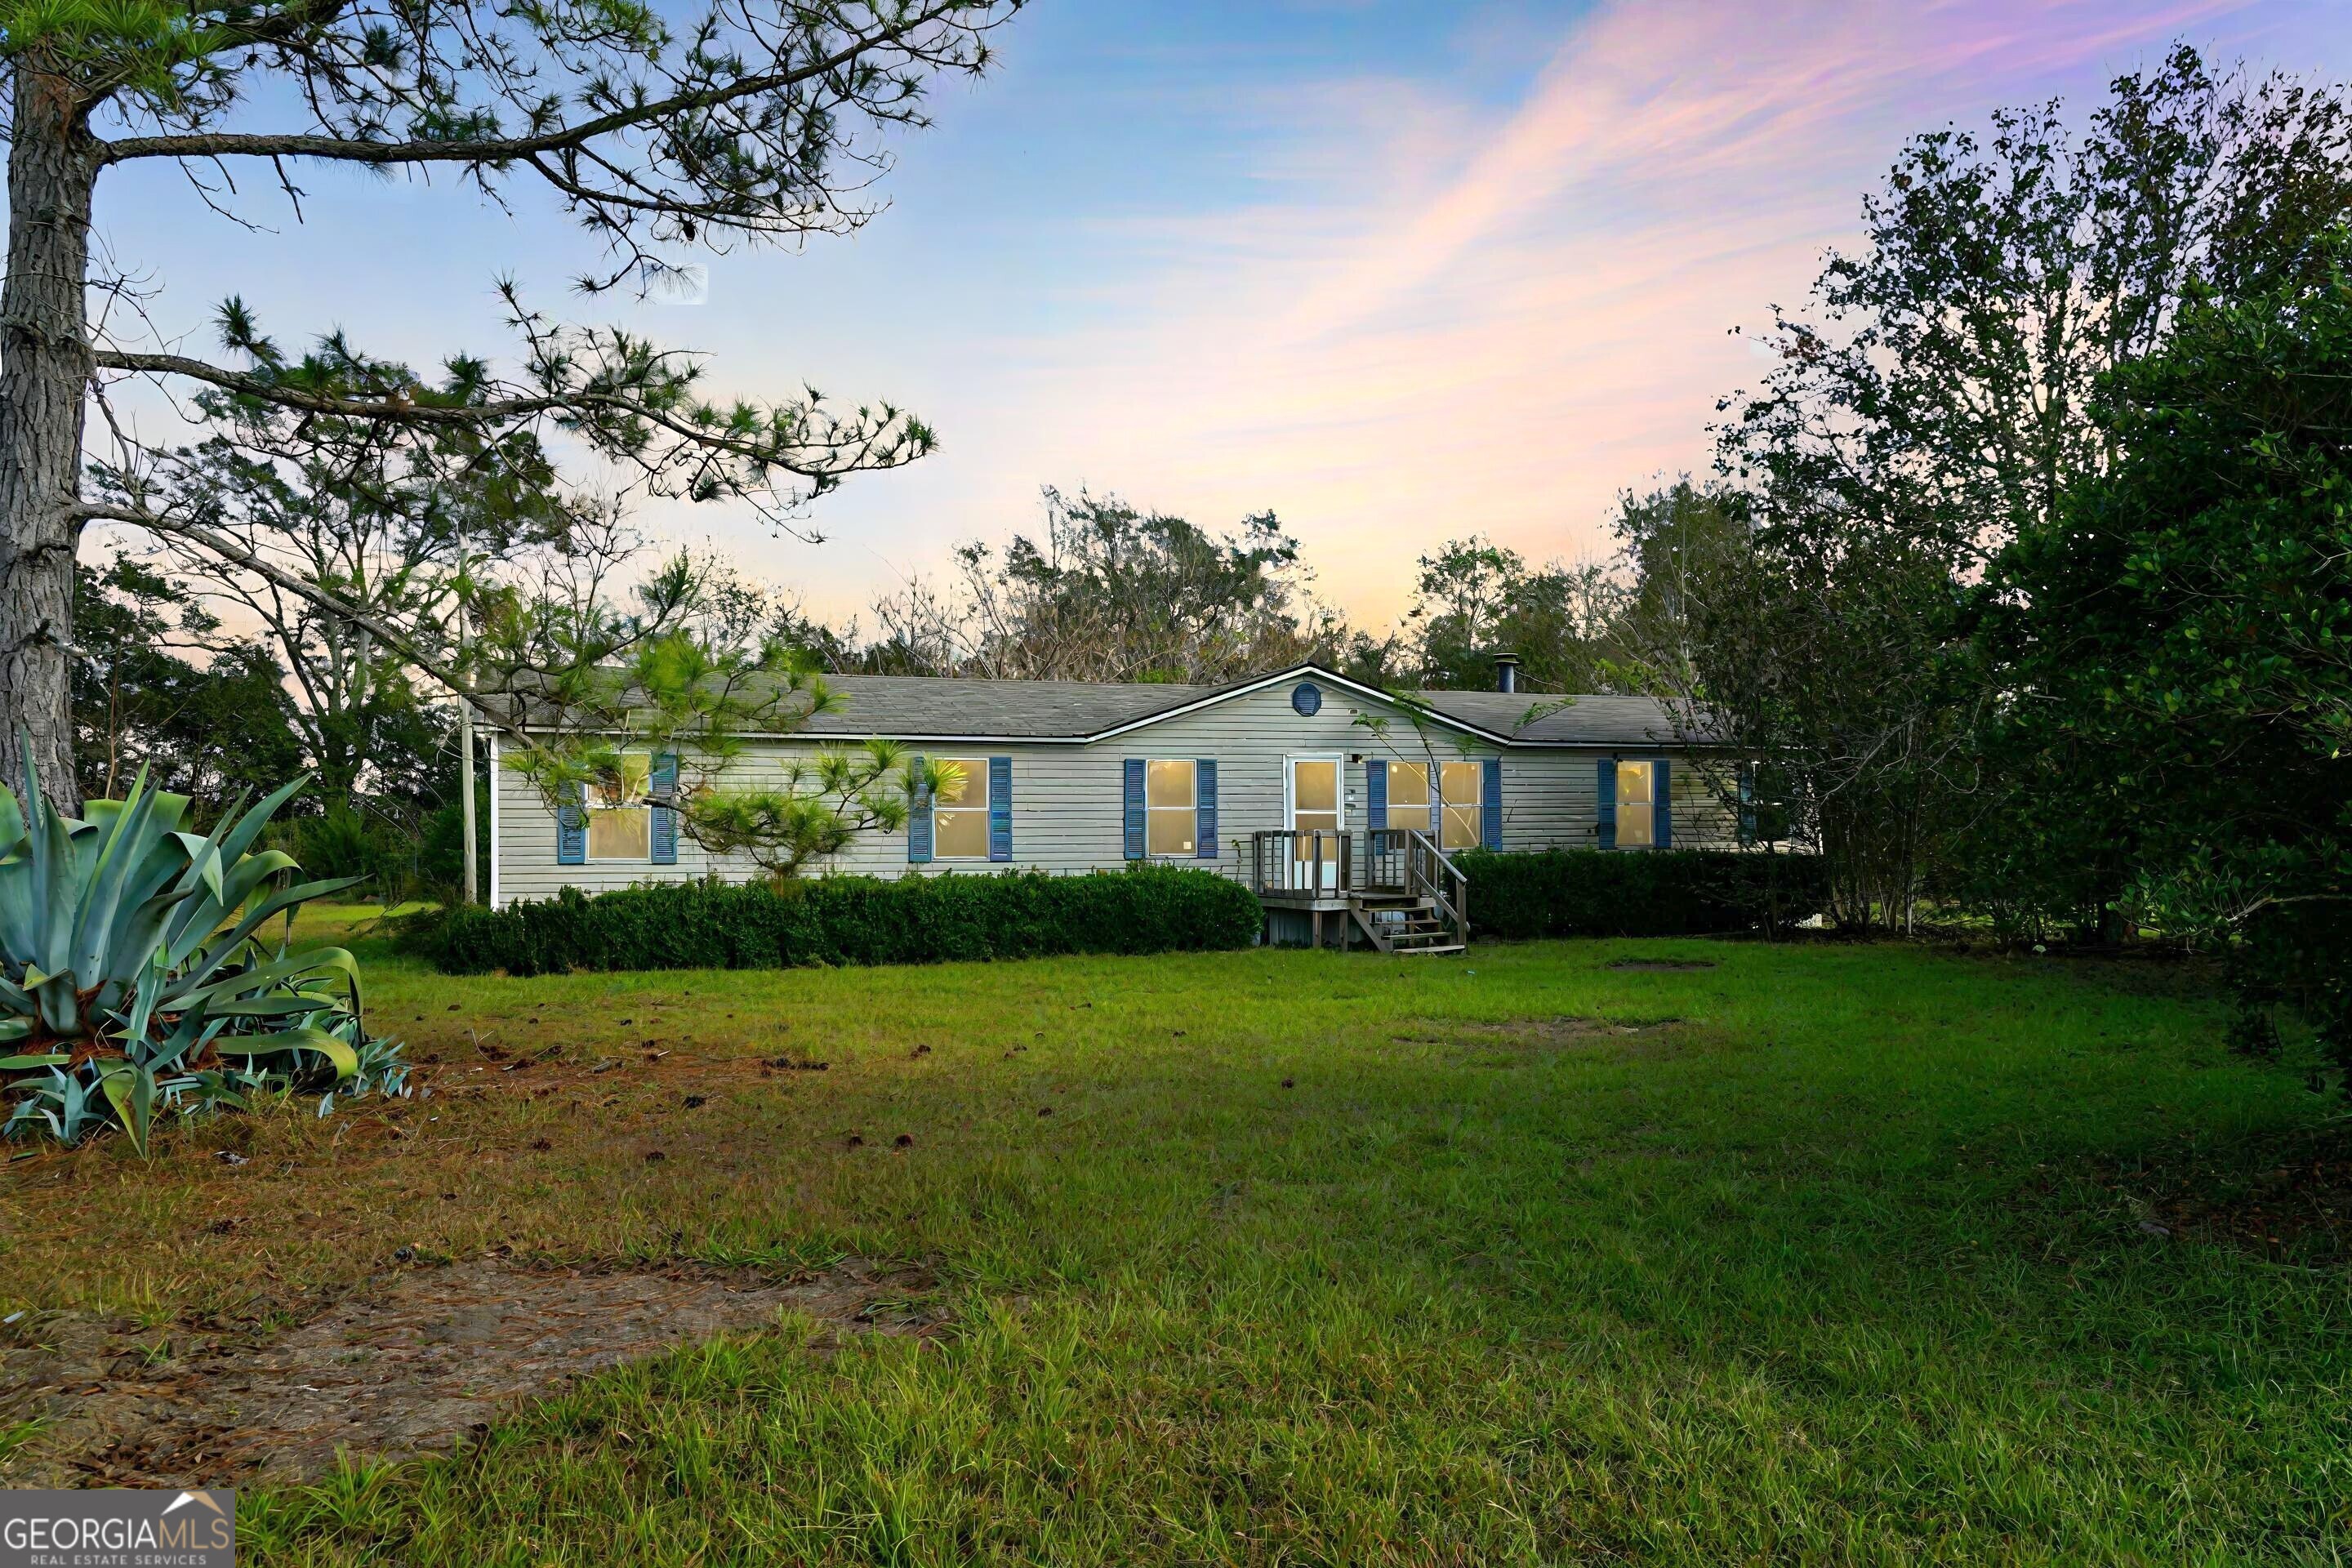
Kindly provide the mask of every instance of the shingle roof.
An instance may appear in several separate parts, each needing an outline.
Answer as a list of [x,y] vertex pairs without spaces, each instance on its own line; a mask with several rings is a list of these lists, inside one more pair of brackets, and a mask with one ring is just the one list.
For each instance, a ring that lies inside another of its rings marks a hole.
[[1012,738],[1069,739],[1088,736],[1216,693],[1218,687],[1151,683],[1101,683],[1059,680],[993,680],[953,678],[842,675],[824,677],[825,685],[844,701],[799,727],[800,734],[899,736],[964,735]]
[[[828,738],[992,739],[1080,742],[1249,690],[1308,679],[1375,700],[1384,693],[1309,663],[1220,686],[852,675],[827,676],[824,682],[841,700],[826,711],[793,723],[793,733]],[[1482,734],[1515,744],[1622,749],[1677,744],[1674,720],[1659,703],[1641,697],[1444,690],[1412,693],[1439,716]],[[524,723],[551,722],[525,705]]]
[[[829,736],[960,737],[1053,740],[1081,740],[1214,698],[1289,677],[1339,680],[1328,672],[1307,667],[1220,686],[842,675],[825,679],[844,701],[799,728],[800,733]],[[1416,694],[1441,716],[1523,743],[1602,747],[1647,746],[1675,742],[1675,725],[1664,708],[1647,698],[1431,690]]]
[[1676,742],[1677,737],[1674,719],[1658,702],[1644,697],[1605,695],[1574,696],[1453,690],[1420,692],[1417,696],[1443,715],[1526,742],[1618,747]]

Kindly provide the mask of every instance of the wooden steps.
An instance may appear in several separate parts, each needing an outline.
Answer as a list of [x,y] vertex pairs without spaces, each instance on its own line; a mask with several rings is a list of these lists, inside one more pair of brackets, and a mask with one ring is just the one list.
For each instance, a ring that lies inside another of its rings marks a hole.
[[1453,953],[1465,951],[1465,945],[1451,924],[1438,912],[1433,900],[1361,900],[1350,907],[1357,924],[1380,951],[1397,955]]

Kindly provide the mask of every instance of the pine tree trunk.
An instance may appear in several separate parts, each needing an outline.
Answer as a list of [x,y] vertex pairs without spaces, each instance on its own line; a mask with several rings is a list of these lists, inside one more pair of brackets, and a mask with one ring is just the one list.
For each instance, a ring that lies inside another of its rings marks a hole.
[[15,73],[9,157],[6,277],[0,296],[0,778],[19,786],[26,760],[19,735],[26,734],[43,793],[61,810],[78,814],[80,795],[74,769],[69,676],[79,521],[75,516],[85,402],[91,370],[84,302],[89,228],[99,153],[79,104],[60,80],[18,64]]

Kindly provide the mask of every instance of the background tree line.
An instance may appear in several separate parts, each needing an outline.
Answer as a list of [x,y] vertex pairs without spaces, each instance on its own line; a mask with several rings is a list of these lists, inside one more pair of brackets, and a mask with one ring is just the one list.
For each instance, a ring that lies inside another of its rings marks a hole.
[[[1630,690],[1620,619],[1636,604],[1643,560],[1536,564],[1479,535],[1448,541],[1415,563],[1412,603],[1399,624],[1374,630],[1315,595],[1312,567],[1273,512],[1254,513],[1223,532],[1117,498],[1046,488],[1043,535],[1017,533],[1002,549],[976,542],[959,547],[946,582],[918,578],[871,605],[872,631],[815,623],[785,609],[778,630],[833,672],[1214,684],[1311,658],[1366,682],[1404,688],[1491,688],[1497,652],[1518,652],[1531,689],[1556,691]],[[1667,505],[1663,494],[1627,509]]]

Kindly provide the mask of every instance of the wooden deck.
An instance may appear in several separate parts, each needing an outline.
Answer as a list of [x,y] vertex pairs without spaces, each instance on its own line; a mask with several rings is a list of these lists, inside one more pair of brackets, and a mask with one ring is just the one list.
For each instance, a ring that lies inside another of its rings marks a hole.
[[1265,939],[1272,943],[1286,931],[1301,931],[1311,945],[1351,946],[1359,933],[1382,952],[1428,954],[1464,952],[1467,945],[1467,882],[1462,873],[1424,830],[1377,829],[1366,831],[1265,831],[1251,835],[1250,885],[1266,912]]

